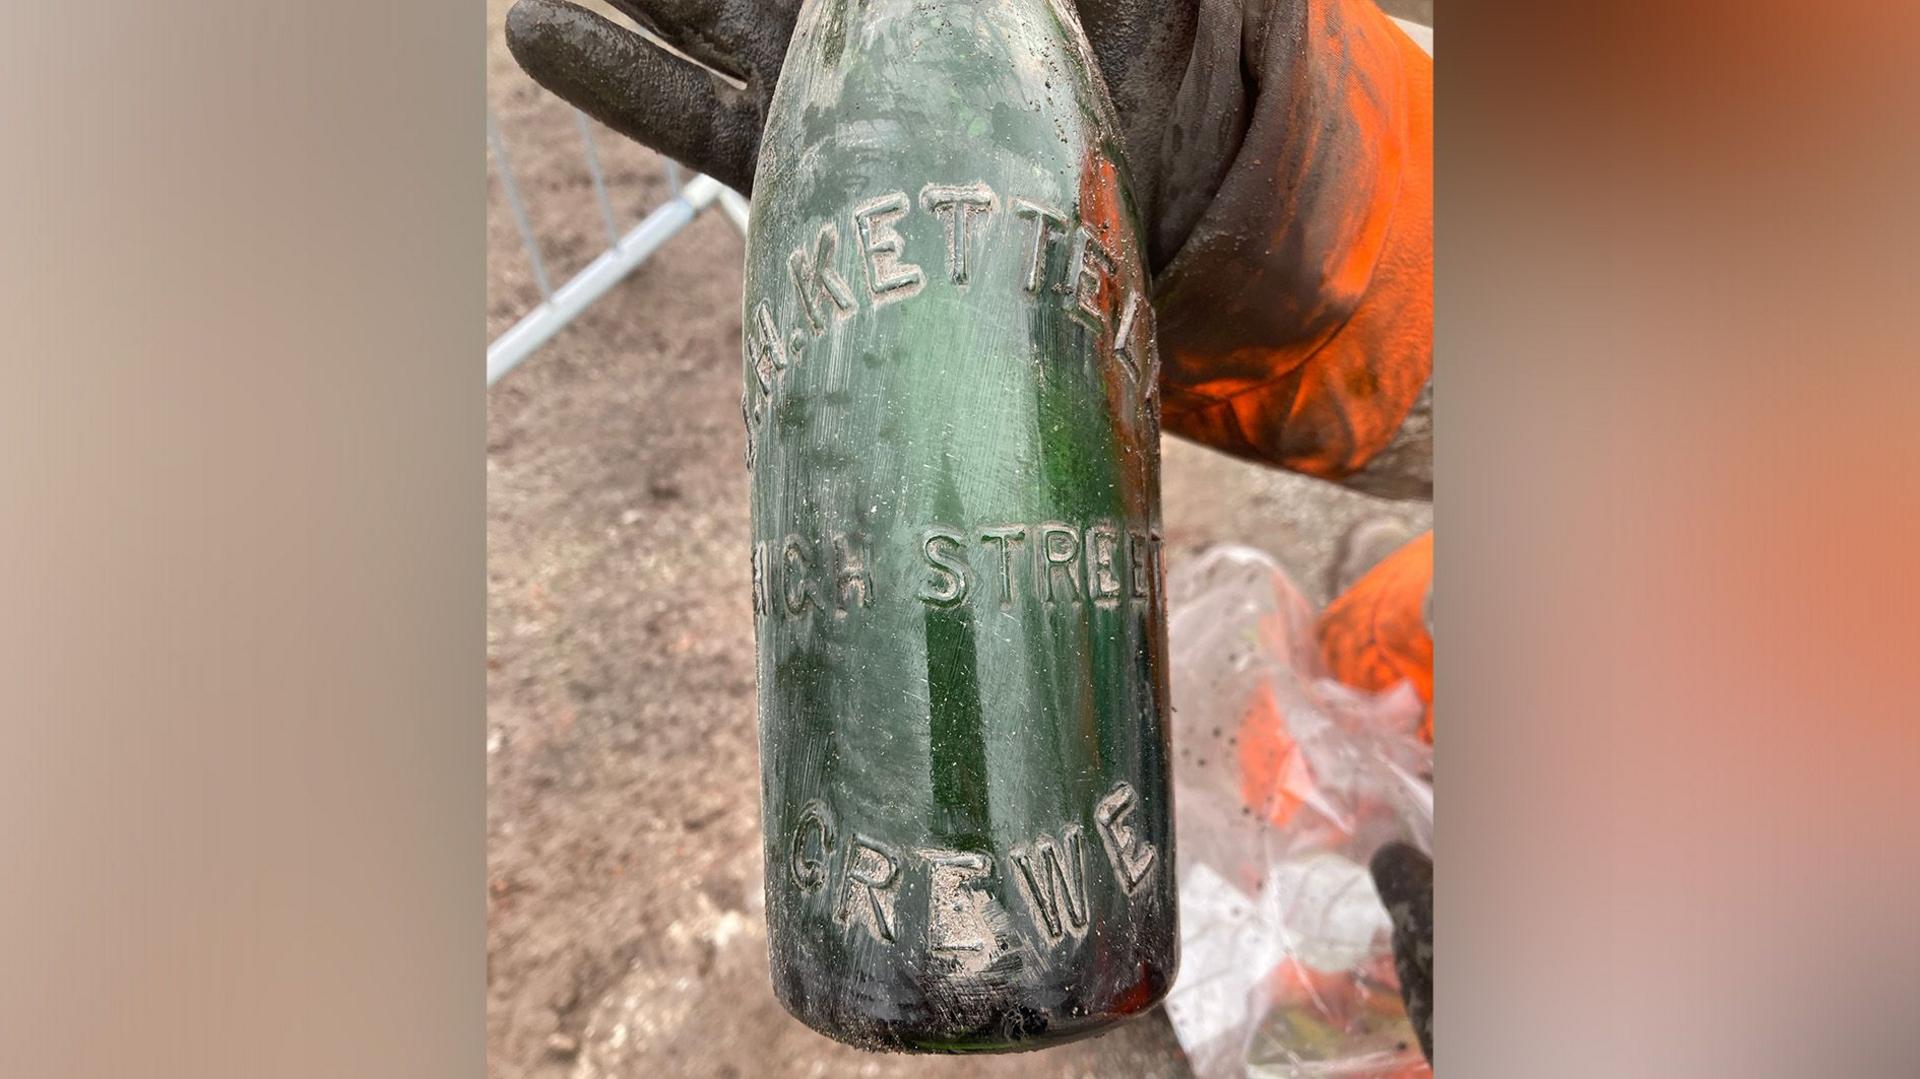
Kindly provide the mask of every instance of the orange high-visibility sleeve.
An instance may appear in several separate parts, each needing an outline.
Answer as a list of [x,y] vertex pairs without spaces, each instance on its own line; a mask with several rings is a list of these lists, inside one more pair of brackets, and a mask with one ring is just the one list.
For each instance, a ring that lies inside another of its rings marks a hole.
[[1235,454],[1330,479],[1348,477],[1391,443],[1432,374],[1432,60],[1368,0],[1309,0],[1301,58],[1289,86],[1265,86],[1253,123],[1271,130],[1253,134],[1216,202],[1217,210],[1169,267],[1161,289],[1166,429]]
[[1433,641],[1426,621],[1426,607],[1433,577],[1433,532],[1429,531],[1388,556],[1327,607],[1317,623],[1317,634],[1330,675],[1346,685],[1378,693],[1407,680],[1427,707],[1420,734],[1428,743],[1433,741]]

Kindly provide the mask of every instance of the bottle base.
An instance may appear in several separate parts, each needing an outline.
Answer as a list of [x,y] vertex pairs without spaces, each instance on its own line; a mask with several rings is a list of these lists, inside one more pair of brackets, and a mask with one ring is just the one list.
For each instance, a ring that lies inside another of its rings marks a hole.
[[865,1051],[945,1055],[1013,1053],[1050,1048],[1102,1034],[1159,1006],[1170,987],[1171,978],[1151,977],[1140,984],[1124,1009],[1107,1008],[1091,1013],[1072,1005],[1057,1009],[1015,1005],[958,1007],[952,1013],[886,1017],[874,1016],[847,1004],[809,995],[798,999],[782,990],[776,994],[787,1011],[817,1033]]

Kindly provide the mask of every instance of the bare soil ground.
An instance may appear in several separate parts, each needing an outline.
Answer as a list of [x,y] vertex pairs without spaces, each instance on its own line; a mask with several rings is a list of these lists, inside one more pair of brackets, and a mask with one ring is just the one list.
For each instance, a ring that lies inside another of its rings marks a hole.
[[[1016,1057],[930,1059],[866,1055],[819,1037],[785,1014],[768,984],[762,909],[744,436],[738,414],[741,238],[718,212],[708,212],[490,394],[488,451],[489,1073],[499,1079],[612,1076],[1178,1076],[1188,1072],[1168,1024],[1159,1013],[1093,1040]],[[1165,446],[1165,509],[1171,561],[1222,540],[1268,549],[1323,603],[1339,538],[1359,518],[1386,513],[1417,529],[1431,526],[1430,506],[1384,502],[1252,466],[1170,439]],[[509,0],[488,0],[488,94],[556,287],[606,246],[572,113],[521,74],[503,48],[500,29]],[[489,157],[488,334],[497,335],[539,300],[536,286]],[[621,230],[668,196],[662,160],[594,125]]]

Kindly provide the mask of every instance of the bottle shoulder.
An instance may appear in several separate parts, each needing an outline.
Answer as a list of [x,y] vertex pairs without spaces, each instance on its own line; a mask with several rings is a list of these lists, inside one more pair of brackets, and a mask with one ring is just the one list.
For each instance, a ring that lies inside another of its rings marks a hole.
[[960,173],[970,167],[1049,168],[1070,182],[1088,155],[1117,156],[1118,135],[1076,24],[1063,22],[1046,0],[878,0],[862,5],[841,0],[814,0],[802,12],[766,124],[756,186],[821,178],[820,173],[896,169]]

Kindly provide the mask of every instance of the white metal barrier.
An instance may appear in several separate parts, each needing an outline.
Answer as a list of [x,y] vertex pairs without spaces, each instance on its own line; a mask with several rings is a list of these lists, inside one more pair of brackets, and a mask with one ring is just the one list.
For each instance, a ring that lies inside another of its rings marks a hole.
[[486,116],[489,151],[543,300],[489,344],[487,352],[487,384],[491,386],[556,334],[647,259],[707,207],[714,204],[745,234],[748,206],[745,198],[703,173],[682,184],[679,166],[668,160],[667,175],[672,197],[649,212],[635,227],[620,234],[587,118],[576,110],[574,117],[608,241],[608,248],[557,289],[553,288],[497,123],[490,107]]

